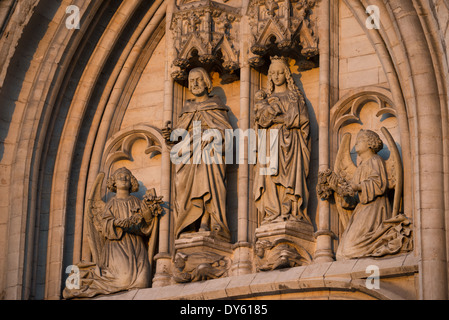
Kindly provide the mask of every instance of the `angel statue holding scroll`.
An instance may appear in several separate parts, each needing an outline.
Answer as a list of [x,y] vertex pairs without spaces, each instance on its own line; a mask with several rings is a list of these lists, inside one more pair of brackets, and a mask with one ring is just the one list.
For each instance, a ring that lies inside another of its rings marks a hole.
[[88,298],[103,294],[111,294],[126,290],[150,287],[152,263],[157,235],[158,217],[162,211],[162,197],[157,197],[154,189],[148,190],[142,200],[130,194],[138,191],[139,185],[137,180],[127,168],[119,168],[107,181],[107,186],[110,191],[117,194],[106,203],[101,199],[100,189],[104,179],[104,172],[98,175],[88,200],[86,220],[90,246],[94,262],[81,262],[76,266],[77,275],[70,275],[72,279],[77,276],[76,281],[71,282],[67,281],[63,294],[64,299],[79,298]]
[[[383,147],[383,142],[378,134],[370,130],[361,130],[356,137],[355,150],[361,162],[356,168],[350,156],[350,148],[351,134],[344,135],[337,157],[334,171],[321,172],[317,189],[319,195],[325,199],[334,194],[335,203],[339,213],[341,223],[344,228],[336,254],[338,260],[352,259],[366,257],[380,257],[410,251],[412,246],[410,220],[400,212],[403,183],[402,163],[398,149],[392,137],[386,128],[382,128],[382,132],[387,139],[392,154],[387,163],[378,153]],[[390,190],[393,190],[393,204],[390,199]]]

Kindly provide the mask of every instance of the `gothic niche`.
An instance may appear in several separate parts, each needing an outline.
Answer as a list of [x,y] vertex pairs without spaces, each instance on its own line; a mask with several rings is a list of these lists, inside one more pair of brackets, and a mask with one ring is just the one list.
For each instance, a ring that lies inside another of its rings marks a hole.
[[316,5],[316,0],[251,0],[249,6],[248,14],[252,38],[251,48],[252,56],[250,59],[251,66],[257,69],[266,68],[269,56],[279,55],[288,56],[294,58],[298,61],[301,71],[309,70],[318,66],[318,39],[316,21],[314,13]]
[[218,2],[208,0],[204,1],[194,1],[184,2],[178,5],[172,19],[171,28],[174,38],[174,47],[176,51],[176,57],[173,63],[172,77],[177,81],[181,82],[186,80],[190,69],[197,67],[202,67],[208,70],[217,68],[223,76],[232,79],[236,78],[236,72],[239,68],[239,52],[238,48],[240,23],[240,10]]
[[[336,124],[339,130],[343,132],[339,148],[337,153],[333,170],[327,170],[319,173],[319,182],[317,186],[317,193],[323,200],[334,200],[343,229],[336,254],[337,260],[353,259],[367,257],[380,257],[402,253],[413,249],[411,222],[402,209],[403,185],[403,167],[399,148],[390,131],[397,128],[385,128],[388,118],[394,118],[394,110],[391,106],[391,102],[380,95],[372,94],[359,96],[348,103],[351,107],[348,112],[337,113]],[[384,139],[390,154],[388,158],[383,156],[385,149]],[[354,135],[356,144],[352,147],[351,140]],[[352,129],[344,130],[345,126]],[[363,112],[365,108],[370,112]],[[351,156],[351,149],[355,151]],[[374,108],[377,102],[378,109]]]

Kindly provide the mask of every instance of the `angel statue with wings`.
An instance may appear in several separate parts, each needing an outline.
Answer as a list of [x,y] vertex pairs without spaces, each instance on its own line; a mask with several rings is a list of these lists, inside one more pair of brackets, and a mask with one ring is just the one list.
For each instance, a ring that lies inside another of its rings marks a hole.
[[79,298],[88,298],[102,294],[110,294],[126,290],[141,288],[146,288],[150,286],[153,255],[155,250],[158,222],[158,217],[162,211],[162,197],[157,197],[154,189],[148,190],[142,201],[130,193],[138,192],[139,186],[138,181],[127,168],[119,168],[107,181],[107,186],[110,191],[117,194],[106,203],[101,199],[100,189],[104,179],[104,172],[98,175],[88,200],[86,221],[90,247],[94,262],[82,262],[77,265],[78,277],[76,285],[67,282],[63,294],[64,299]]
[[[366,257],[380,257],[410,251],[412,246],[410,221],[404,214],[400,213],[401,205],[403,182],[402,164],[399,152],[393,138],[386,128],[382,128],[382,132],[387,139],[391,153],[389,160],[385,161],[378,153],[383,147],[383,142],[376,132],[369,130],[362,130],[358,133],[355,145],[355,150],[360,160],[358,167],[354,165],[350,155],[351,134],[344,135],[336,160],[334,171],[320,172],[318,187],[318,194],[324,199],[328,199],[333,194],[343,229],[336,255],[338,260],[352,259]],[[393,204],[390,200],[390,190],[393,190]]]

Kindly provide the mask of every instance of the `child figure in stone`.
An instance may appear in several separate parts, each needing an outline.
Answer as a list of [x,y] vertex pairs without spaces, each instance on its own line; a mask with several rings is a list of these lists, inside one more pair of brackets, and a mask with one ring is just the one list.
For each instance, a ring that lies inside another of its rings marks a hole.
[[268,123],[272,121],[275,117],[281,113],[281,109],[279,105],[280,101],[278,103],[274,98],[267,99],[267,93],[263,90],[258,90],[255,95],[255,100],[256,102],[254,108],[256,121],[263,123]]

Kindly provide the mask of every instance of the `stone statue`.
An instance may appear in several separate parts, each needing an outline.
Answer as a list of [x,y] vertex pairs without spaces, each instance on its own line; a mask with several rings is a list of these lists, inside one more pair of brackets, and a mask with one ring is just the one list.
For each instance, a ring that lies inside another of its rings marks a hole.
[[[341,260],[366,257],[376,257],[410,251],[412,244],[409,218],[399,212],[402,189],[402,166],[400,157],[397,147],[387,129],[382,127],[382,131],[389,141],[390,150],[392,155],[389,160],[393,162],[389,167],[378,153],[383,147],[383,142],[376,132],[369,130],[362,130],[358,133],[355,148],[360,161],[359,167],[355,166],[349,154],[350,134],[344,136],[336,161],[335,172],[329,170],[320,174],[321,180],[318,193],[324,197],[330,196],[329,190],[334,191],[335,200],[344,229],[337,251],[337,259]],[[392,207],[388,194],[389,189],[395,189],[395,193]]]
[[[307,183],[307,178],[309,173],[310,151],[311,147],[310,136],[310,125],[308,111],[303,95],[294,82],[286,58],[273,57],[268,73],[268,84],[267,93],[260,91],[256,94],[255,115],[257,129],[278,130],[278,145],[277,149],[278,159],[278,166],[271,175],[260,174],[260,169],[264,166],[258,160],[255,169],[254,187],[255,203],[264,224],[290,220],[310,222],[307,211],[309,193]],[[272,142],[267,142],[267,149],[272,149]]]
[[[175,202],[177,214],[175,221],[175,238],[186,232],[210,232],[230,240],[230,233],[226,218],[226,171],[225,156],[223,150],[226,129],[233,129],[228,118],[229,108],[216,96],[209,96],[212,89],[212,81],[204,68],[195,68],[190,71],[188,81],[189,89],[196,98],[186,101],[177,123],[176,129],[169,128],[169,122],[163,130],[163,134],[171,151],[171,158],[175,165]],[[184,132],[182,141],[176,143],[172,142],[174,132]],[[187,153],[182,161],[173,161],[187,147]]]
[[154,189],[148,190],[143,201],[130,194],[138,191],[139,186],[137,180],[127,168],[120,168],[108,179],[107,184],[108,189],[117,194],[106,203],[101,200],[100,190],[104,177],[104,172],[98,175],[88,201],[87,210],[87,228],[89,236],[89,240],[94,262],[82,262],[76,266],[78,274],[70,276],[79,278],[73,283],[67,283],[63,293],[64,299],[77,298],[89,298],[101,294],[110,294],[126,290],[149,287],[151,279],[151,263],[155,248],[158,223],[158,215],[162,212],[161,203],[161,197],[157,197]]

